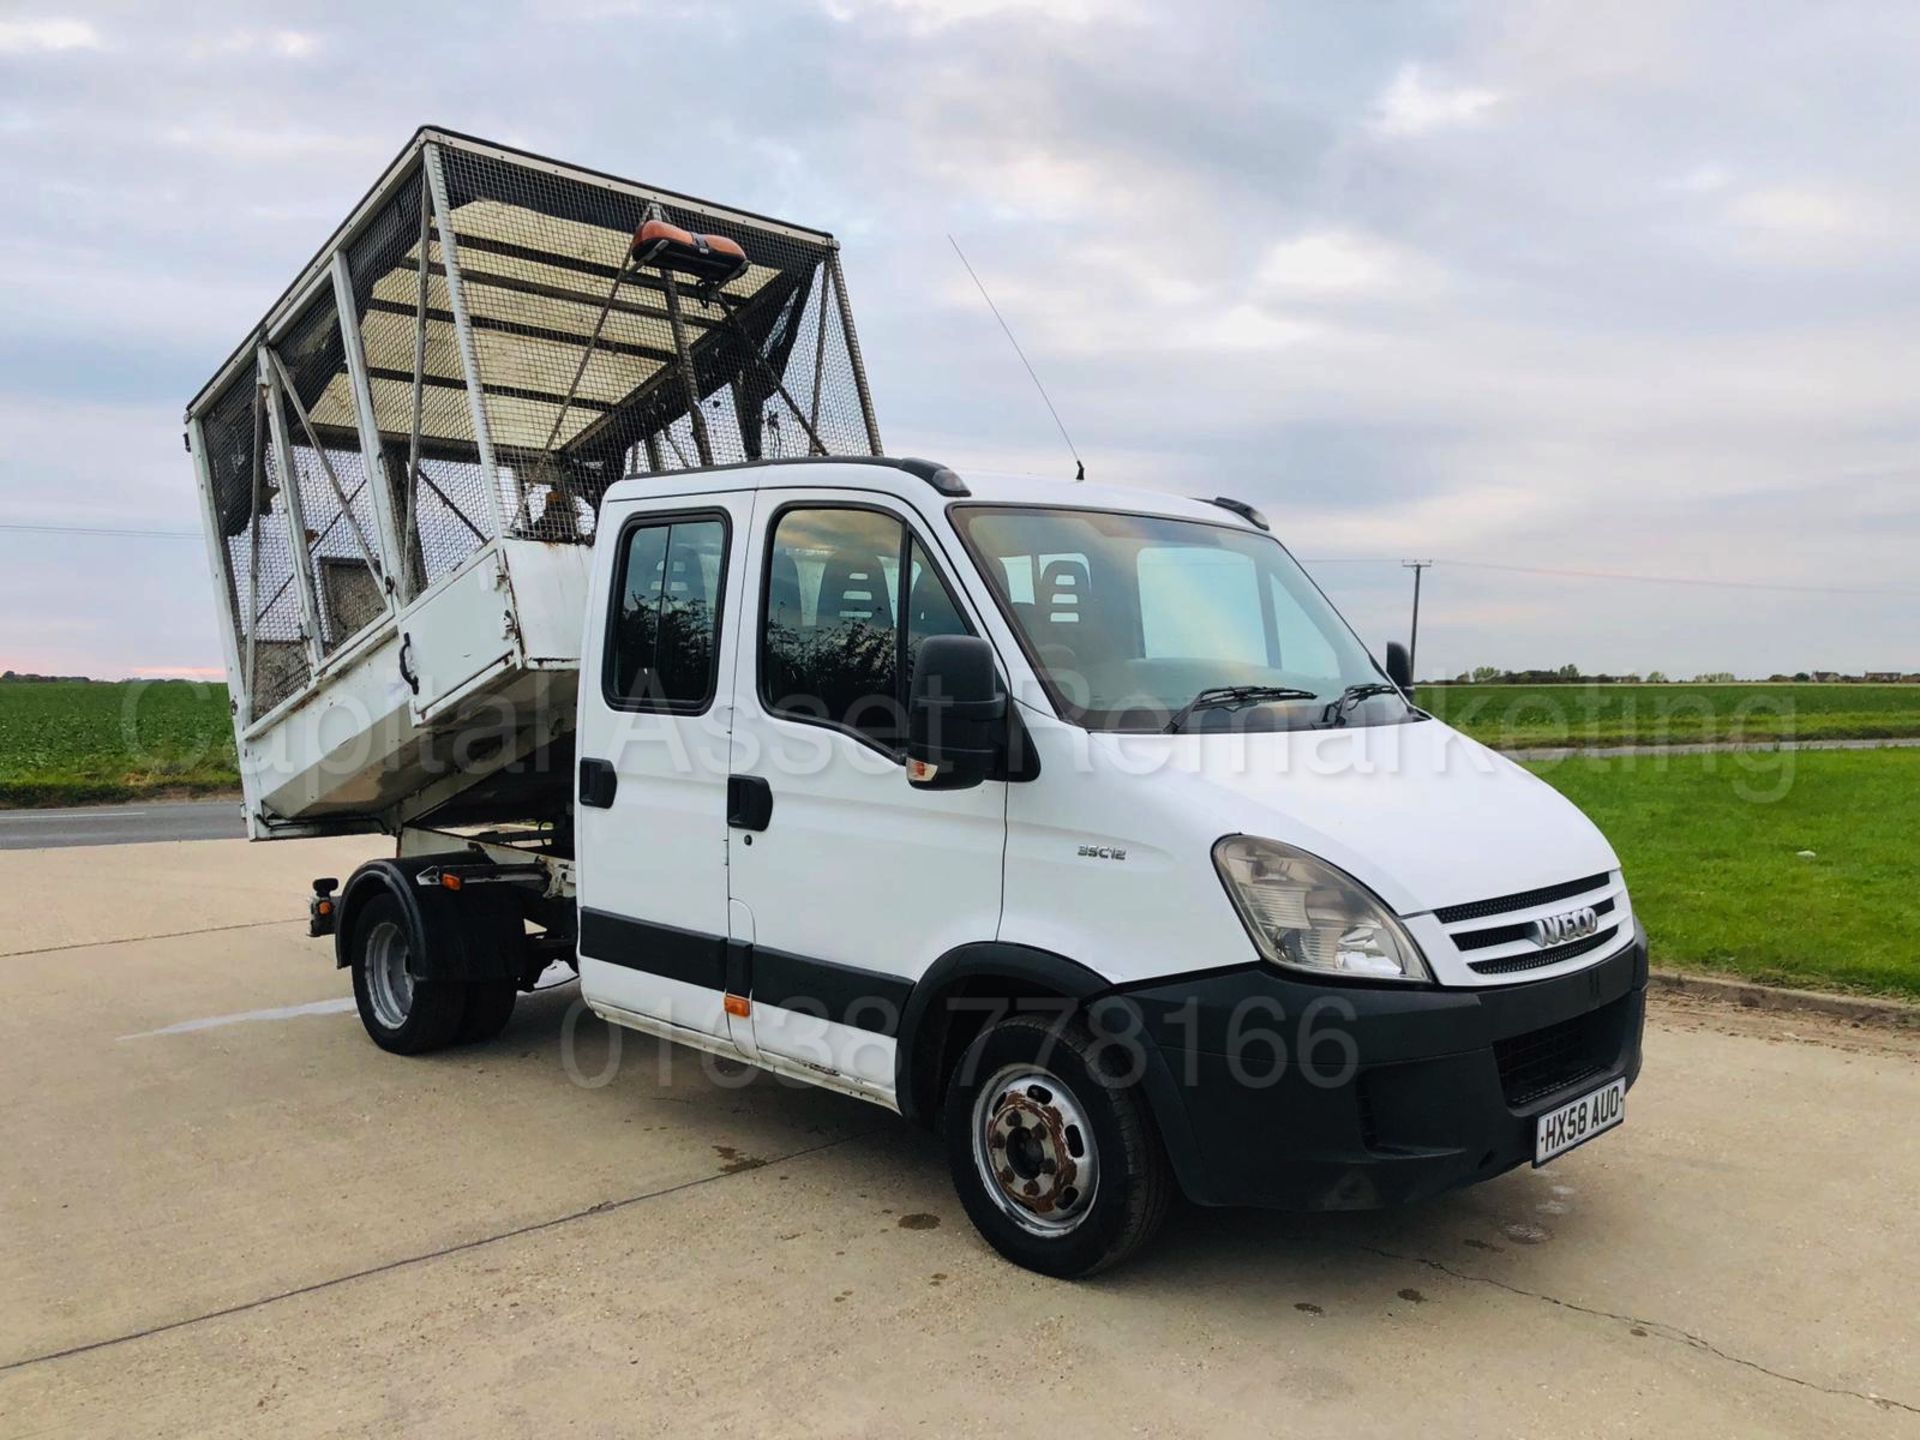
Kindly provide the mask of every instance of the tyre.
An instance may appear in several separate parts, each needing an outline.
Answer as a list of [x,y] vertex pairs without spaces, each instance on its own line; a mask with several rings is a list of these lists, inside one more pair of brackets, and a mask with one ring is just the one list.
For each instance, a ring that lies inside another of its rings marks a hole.
[[943,1105],[943,1128],[953,1180],[967,1214],[984,1237],[1002,1256],[1028,1269],[1060,1278],[1084,1277],[1124,1260],[1152,1237],[1164,1219],[1172,1194],[1173,1179],[1144,1095],[1123,1073],[1130,1057],[1122,1047],[1098,1040],[1080,1019],[1065,1024],[1021,1016],[989,1026],[977,1036],[956,1065]]
[[456,1044],[478,1043],[493,1039],[501,1033],[512,1015],[518,996],[518,986],[512,981],[497,982],[489,981],[466,985],[466,1006],[455,1039]]
[[408,968],[412,950],[411,925],[397,898],[385,893],[373,896],[355,908],[350,956],[356,1005],[365,1030],[377,1045],[389,1052],[406,1055],[424,1054],[454,1042],[466,1011],[466,987],[453,982],[416,979]]

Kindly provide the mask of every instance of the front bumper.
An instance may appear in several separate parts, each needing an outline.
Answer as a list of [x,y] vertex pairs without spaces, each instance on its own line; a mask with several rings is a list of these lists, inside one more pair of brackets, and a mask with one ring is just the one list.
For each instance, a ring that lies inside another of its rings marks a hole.
[[1645,931],[1637,927],[1631,946],[1581,971],[1530,983],[1475,989],[1336,986],[1303,982],[1265,965],[1153,983],[1121,992],[1149,1045],[1146,1079],[1157,1119],[1183,1188],[1196,1203],[1308,1210],[1363,1209],[1410,1202],[1493,1176],[1533,1157],[1534,1119],[1542,1112],[1623,1075],[1630,1087],[1639,1074],[1648,962]]

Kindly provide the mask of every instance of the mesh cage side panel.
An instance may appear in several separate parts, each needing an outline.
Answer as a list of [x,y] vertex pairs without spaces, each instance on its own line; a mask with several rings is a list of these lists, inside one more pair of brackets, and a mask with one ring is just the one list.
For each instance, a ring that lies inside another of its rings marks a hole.
[[[335,303],[329,290],[303,313],[274,346],[292,382],[293,394],[284,397],[284,422],[312,563],[323,652],[331,654],[386,612],[386,597],[378,571],[381,546],[369,478],[363,461]],[[302,424],[293,401],[296,395],[313,431]]]
[[255,649],[252,715],[262,715],[306,686],[310,673],[304,621],[300,606],[296,558],[288,531],[287,495],[270,432],[263,432],[265,496],[254,527],[253,544],[257,544],[260,569],[259,584],[250,602],[251,632]]
[[249,582],[247,554],[249,491],[253,478],[254,387],[243,379],[230,384],[204,411],[201,418],[201,448],[214,499],[221,544],[226,557],[227,580],[223,600],[238,652],[245,653],[247,601],[241,589]]
[[417,546],[426,585],[432,585],[457,569],[492,536],[491,512],[483,472],[477,461],[435,458],[422,458],[416,497]]
[[[864,414],[855,381],[846,334],[827,268],[823,262],[798,324],[786,382],[788,391],[805,411],[823,440],[830,438],[829,453],[861,455],[870,453]],[[805,432],[789,435],[790,454],[807,454]]]
[[245,668],[252,636],[253,674],[248,699],[248,713],[259,717],[306,686],[310,674],[283,498],[264,410],[258,424],[263,483],[258,515],[253,514],[252,490],[256,453],[255,382],[250,372],[235,381],[208,408],[202,425],[233,585],[233,613],[238,653]]
[[428,268],[425,310],[425,346],[418,422],[421,462],[418,476],[407,476],[416,420],[413,394],[417,343],[421,333],[420,267],[425,187],[423,168],[417,164],[349,246],[347,255],[372,400],[389,476],[394,476],[396,528],[403,537],[411,533],[409,597],[453,571],[495,534],[494,513],[486,495],[437,233],[427,213],[425,233]]

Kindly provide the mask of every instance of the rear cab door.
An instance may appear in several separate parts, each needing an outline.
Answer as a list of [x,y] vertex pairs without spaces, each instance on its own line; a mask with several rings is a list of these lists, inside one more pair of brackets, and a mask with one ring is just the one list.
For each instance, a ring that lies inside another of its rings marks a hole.
[[751,491],[610,502],[603,508],[582,655],[578,712],[575,824],[582,992],[597,1011],[714,1050],[734,1050],[724,1003],[728,925],[726,789],[736,667],[753,499]]

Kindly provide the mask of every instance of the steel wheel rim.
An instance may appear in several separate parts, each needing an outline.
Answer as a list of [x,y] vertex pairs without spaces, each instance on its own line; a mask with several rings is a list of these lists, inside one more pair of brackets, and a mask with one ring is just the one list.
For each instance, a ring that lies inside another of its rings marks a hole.
[[414,980],[408,968],[410,948],[406,935],[398,925],[389,921],[380,921],[371,930],[366,943],[365,972],[369,998],[375,1017],[385,1029],[396,1030],[404,1026],[410,1013],[414,992]]
[[981,1088],[974,1103],[971,1127],[975,1165],[989,1196],[1006,1216],[1027,1232],[1051,1239],[1069,1234],[1087,1219],[1098,1191],[1099,1161],[1093,1129],[1085,1107],[1058,1076],[1035,1063],[1004,1066]]

